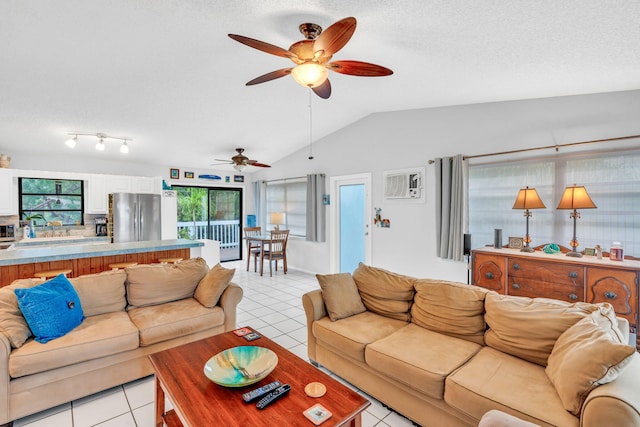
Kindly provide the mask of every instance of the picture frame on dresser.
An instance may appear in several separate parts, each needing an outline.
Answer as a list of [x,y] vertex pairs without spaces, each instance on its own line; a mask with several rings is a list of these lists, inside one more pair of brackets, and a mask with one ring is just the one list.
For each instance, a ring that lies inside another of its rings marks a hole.
[[512,249],[521,249],[524,245],[524,239],[521,237],[509,237],[508,243],[508,247]]

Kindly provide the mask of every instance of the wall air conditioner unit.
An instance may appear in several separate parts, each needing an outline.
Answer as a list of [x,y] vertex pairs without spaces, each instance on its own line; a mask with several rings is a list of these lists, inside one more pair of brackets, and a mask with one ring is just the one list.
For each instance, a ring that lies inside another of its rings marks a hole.
[[422,173],[415,171],[410,172],[396,173],[391,172],[385,175],[385,188],[384,192],[385,198],[392,199],[420,199],[422,190]]

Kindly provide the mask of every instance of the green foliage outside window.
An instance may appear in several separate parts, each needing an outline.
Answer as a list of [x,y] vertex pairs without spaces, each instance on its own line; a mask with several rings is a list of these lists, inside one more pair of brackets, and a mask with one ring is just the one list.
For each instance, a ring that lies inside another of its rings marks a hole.
[[45,225],[50,222],[58,221],[65,225],[75,225],[83,223],[83,180],[66,180],[31,178],[20,178],[19,184],[20,196],[19,196],[21,219],[28,220],[35,220],[37,225]]

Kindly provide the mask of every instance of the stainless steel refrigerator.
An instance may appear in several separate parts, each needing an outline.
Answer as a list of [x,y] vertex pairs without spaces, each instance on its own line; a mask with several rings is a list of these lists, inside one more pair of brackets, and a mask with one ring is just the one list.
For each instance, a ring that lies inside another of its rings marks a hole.
[[161,240],[161,195],[153,194],[114,193],[109,195],[109,220],[112,227],[112,242],[119,243],[137,241]]

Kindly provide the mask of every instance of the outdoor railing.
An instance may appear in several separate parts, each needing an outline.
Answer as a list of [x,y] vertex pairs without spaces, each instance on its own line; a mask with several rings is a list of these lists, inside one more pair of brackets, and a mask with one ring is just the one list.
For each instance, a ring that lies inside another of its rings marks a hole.
[[240,246],[241,242],[240,225],[240,220],[217,220],[209,222],[205,221],[187,222],[178,222],[178,236],[181,238],[187,238],[195,240],[200,239],[210,239],[220,241],[220,248],[231,248]]

